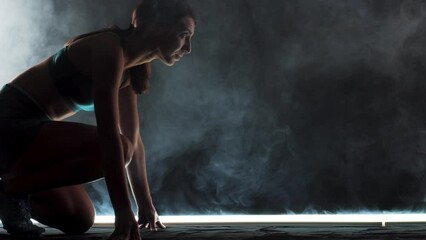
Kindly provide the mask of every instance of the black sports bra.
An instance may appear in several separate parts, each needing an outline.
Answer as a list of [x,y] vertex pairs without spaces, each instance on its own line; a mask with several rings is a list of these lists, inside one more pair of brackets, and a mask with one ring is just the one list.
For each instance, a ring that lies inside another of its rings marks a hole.
[[[78,71],[70,60],[68,54],[68,46],[65,46],[50,58],[49,65],[50,76],[53,80],[55,86],[64,99],[68,102],[70,107],[75,111],[85,110],[86,111],[94,111],[94,106],[93,91],[92,80],[90,76],[86,76],[79,72]],[[130,27],[129,30],[114,29],[96,32],[82,35],[82,38],[103,32],[111,32],[115,33],[120,37],[122,47],[123,45],[123,37],[129,35],[132,29]],[[123,85],[127,79],[127,75],[124,71],[122,82]]]

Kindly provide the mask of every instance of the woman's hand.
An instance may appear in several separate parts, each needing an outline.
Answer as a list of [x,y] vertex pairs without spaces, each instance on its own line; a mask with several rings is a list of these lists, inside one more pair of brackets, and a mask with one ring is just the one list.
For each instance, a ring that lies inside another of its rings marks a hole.
[[159,217],[155,208],[152,204],[150,207],[144,208],[140,208],[138,214],[138,223],[140,226],[140,228],[146,228],[150,230],[151,231],[157,231],[157,227],[158,227],[165,230],[166,226],[160,222]]
[[115,225],[115,229],[111,236],[107,239],[110,240],[141,240],[141,237],[139,231],[138,224],[133,214],[134,213],[130,213],[120,217],[116,217]]

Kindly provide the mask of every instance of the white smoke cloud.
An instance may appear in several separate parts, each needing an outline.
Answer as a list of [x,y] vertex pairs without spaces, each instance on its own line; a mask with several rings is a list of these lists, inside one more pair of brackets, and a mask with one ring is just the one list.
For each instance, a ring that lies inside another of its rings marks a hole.
[[0,72],[0,86],[2,86],[30,66],[40,61],[44,56],[36,56],[42,49],[45,38],[45,34],[48,24],[50,24],[50,14],[52,10],[52,5],[50,1],[44,1],[41,5],[39,1],[21,0],[0,0],[0,61],[1,65]]

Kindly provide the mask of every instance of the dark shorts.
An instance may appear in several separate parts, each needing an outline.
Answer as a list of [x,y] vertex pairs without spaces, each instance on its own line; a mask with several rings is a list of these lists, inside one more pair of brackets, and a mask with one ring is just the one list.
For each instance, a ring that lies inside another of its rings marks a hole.
[[50,120],[43,110],[30,98],[25,93],[13,86],[6,84],[0,91],[0,173],[8,172],[9,170],[25,150],[36,137],[42,125]]

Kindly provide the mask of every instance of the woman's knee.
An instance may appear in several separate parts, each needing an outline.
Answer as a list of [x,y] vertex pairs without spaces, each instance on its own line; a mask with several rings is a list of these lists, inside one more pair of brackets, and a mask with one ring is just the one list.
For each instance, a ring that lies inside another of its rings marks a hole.
[[89,214],[80,213],[82,214],[71,216],[64,216],[62,220],[60,220],[60,223],[55,227],[58,229],[67,234],[72,235],[82,234],[86,232],[93,226],[94,222],[94,215],[92,216]]
[[30,197],[30,202],[32,209],[32,214],[33,218],[42,223],[51,227],[56,228],[68,234],[81,234],[87,231],[93,226],[96,213],[93,205],[88,195],[83,186],[79,185],[55,189],[35,194]]
[[93,207],[84,209],[84,211],[66,212],[54,214],[55,213],[47,214],[32,213],[33,217],[38,221],[48,226],[58,229],[63,232],[71,235],[82,234],[86,232],[93,226],[95,218],[95,212]]
[[92,202],[88,199],[81,198],[78,202],[76,199],[73,205],[72,210],[65,214],[62,218],[58,219],[58,223],[57,228],[67,234],[74,235],[78,234],[82,234],[88,231],[94,224],[95,218],[96,213]]

